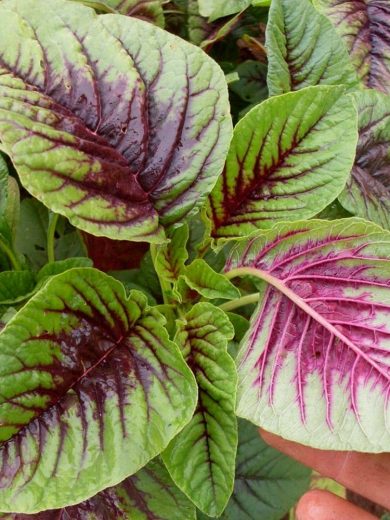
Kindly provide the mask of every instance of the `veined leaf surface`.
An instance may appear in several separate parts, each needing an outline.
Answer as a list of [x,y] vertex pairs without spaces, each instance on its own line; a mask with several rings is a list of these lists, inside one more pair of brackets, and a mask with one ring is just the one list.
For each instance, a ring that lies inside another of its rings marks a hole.
[[359,138],[354,166],[346,188],[339,197],[342,206],[351,213],[374,222],[390,230],[390,96],[373,90],[365,90],[355,95],[359,118]]
[[251,110],[236,126],[225,168],[210,197],[210,212],[213,225],[212,234],[216,237],[243,236],[259,228],[269,227],[274,221],[310,218],[323,209],[339,195],[345,185],[353,164],[357,140],[357,114],[351,97],[342,95],[343,87],[315,86],[269,99]]
[[221,310],[208,303],[198,303],[186,315],[183,320],[178,321],[178,329],[175,339],[195,376],[199,387],[198,405],[191,421],[171,442],[162,455],[164,461],[174,481],[191,499],[199,509],[211,516],[219,516],[225,507],[233,490],[237,441],[237,420],[235,414],[237,376],[234,362],[227,351],[227,342],[234,337],[234,329],[225,313]]
[[12,160],[26,189],[55,212],[67,216],[74,225],[94,234],[129,240],[162,241],[163,234],[159,221],[165,224],[176,222],[200,205],[211,190],[223,166],[231,135],[231,123],[226,85],[222,71],[208,56],[195,46],[136,18],[110,14],[98,16],[92,9],[64,0],[3,0],[0,5],[0,15],[3,25],[0,38],[0,141]]
[[169,341],[162,316],[156,311],[146,306],[146,297],[134,291],[128,299],[121,283],[94,269],[73,269],[52,278],[7,325],[0,334],[0,378],[1,386],[0,409],[0,511],[32,513],[43,510],[61,508],[87,499],[106,488],[115,485],[137,471],[160,452],[191,418],[196,404],[196,385],[176,346]]
[[174,484],[163,464],[156,458],[137,473],[113,488],[108,488],[86,502],[59,510],[51,510],[32,515],[20,514],[0,514],[0,520],[101,520],[105,519],[128,520],[195,520],[195,507]]
[[390,42],[388,36],[390,29],[390,3],[386,0],[313,0],[317,8],[329,17],[349,50],[351,58],[359,76],[367,87],[374,88],[384,92],[390,93]]
[[[267,445],[260,437],[258,429],[247,421],[239,419],[239,440],[236,465],[236,474],[234,491],[226,509],[221,516],[220,520],[280,520],[294,505],[300,497],[309,487],[311,470]],[[198,520],[207,520],[206,516],[198,514]]]
[[349,58],[346,48],[329,20],[324,16],[316,11],[309,0],[272,0],[266,32],[266,43],[268,54],[268,75],[267,79],[270,95],[276,95],[310,86],[321,84],[330,85],[337,85],[342,84],[353,85],[357,83],[358,79]]
[[250,329],[242,343],[237,363],[239,375],[238,400],[238,415],[288,439],[323,449],[350,450],[373,452],[389,451],[390,443],[390,234],[360,219],[346,219],[338,221],[312,221],[278,225],[261,235],[243,241],[235,247],[225,267],[230,277],[245,274],[259,277],[264,281],[257,310],[252,317]]

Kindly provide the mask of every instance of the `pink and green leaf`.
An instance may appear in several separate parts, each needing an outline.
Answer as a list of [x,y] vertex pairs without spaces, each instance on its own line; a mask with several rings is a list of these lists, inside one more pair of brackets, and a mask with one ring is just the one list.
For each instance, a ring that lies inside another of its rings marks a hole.
[[339,198],[343,207],[352,214],[374,222],[390,230],[390,96],[373,90],[365,90],[355,95],[359,118],[359,138],[354,166],[346,187]]
[[120,282],[92,268],[71,270],[50,279],[42,290],[38,292],[6,326],[0,334],[0,467],[0,510],[4,512],[32,513],[48,509],[56,509],[86,500],[108,487],[114,486],[136,472],[160,452],[191,418],[196,404],[196,387],[194,379],[176,346],[169,339],[164,326],[165,321],[159,313],[146,305],[146,296],[134,291],[128,299]]
[[357,114],[351,97],[343,95],[343,87],[315,86],[269,99],[251,110],[236,126],[224,170],[209,198],[210,212],[213,227],[212,234],[216,238],[248,235],[256,229],[270,227],[275,221],[311,218],[333,201],[344,188],[353,164],[357,140]]
[[390,442],[390,234],[360,219],[346,219],[332,222],[319,220],[277,225],[270,230],[242,241],[234,248],[225,268],[229,276],[250,275],[263,280],[258,307],[252,317],[250,328],[242,343],[238,359],[239,384],[237,414],[284,438],[323,449],[381,452],[389,450]]
[[234,337],[234,330],[229,320],[223,311],[208,303],[197,303],[177,324],[178,328],[175,339],[195,376],[199,389],[198,404],[192,420],[173,440],[163,453],[162,457],[173,479],[178,486],[195,504],[199,509],[211,516],[219,516],[225,508],[233,489],[235,469],[235,459],[237,444],[237,422],[235,414],[237,376],[234,362],[227,351],[227,342]]
[[390,42],[388,36],[390,28],[390,3],[386,0],[315,0],[314,3],[319,11],[327,15],[342,38],[350,54],[352,62],[360,78],[367,87],[376,89],[386,93],[390,93]]
[[273,0],[270,8],[266,34],[266,45],[268,53],[268,87],[271,95],[276,95],[310,86],[321,85],[338,85],[343,84],[352,86],[359,82],[349,58],[346,48],[329,20],[315,9],[309,0]]
[[120,239],[160,242],[164,239],[161,225],[177,222],[200,206],[213,187],[222,169],[231,135],[231,125],[226,84],[220,68],[199,49],[168,33],[135,18],[117,15],[98,16],[92,9],[64,0],[4,0],[0,5],[3,28],[0,35],[0,142],[11,158],[26,189],[52,210],[65,216],[77,227],[95,234]]

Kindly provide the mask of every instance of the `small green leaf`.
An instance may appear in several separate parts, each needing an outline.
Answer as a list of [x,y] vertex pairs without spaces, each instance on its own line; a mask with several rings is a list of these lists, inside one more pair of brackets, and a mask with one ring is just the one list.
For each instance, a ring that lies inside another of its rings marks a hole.
[[180,294],[177,289],[177,284],[179,277],[184,270],[186,262],[188,258],[188,253],[186,247],[189,236],[188,224],[184,225],[169,232],[167,236],[170,240],[169,242],[160,246],[156,246],[156,253],[154,259],[154,266],[159,278],[167,283],[169,290],[167,295],[169,299],[178,299],[180,302]]
[[269,99],[251,110],[236,126],[225,168],[210,197],[210,215],[213,226],[212,235],[217,238],[245,236],[259,228],[271,227],[276,221],[295,220],[312,217],[336,199],[345,186],[353,164],[358,136],[357,129],[357,112],[351,97],[343,95],[344,87],[316,86],[289,93]]
[[329,20],[323,15],[318,13],[309,0],[273,0],[270,8],[266,34],[266,43],[268,54],[268,85],[271,96],[301,89],[308,86],[323,85],[338,85],[343,84],[353,86],[358,84],[358,79],[349,58],[344,44]]
[[0,305],[12,305],[27,299],[34,290],[36,282],[33,273],[30,271],[5,271],[0,273]]
[[204,17],[209,18],[209,21],[213,21],[220,18],[237,13],[246,9],[251,4],[251,0],[198,0],[199,8],[199,13]]
[[176,345],[169,340],[161,314],[147,306],[145,297],[135,290],[128,298],[121,283],[94,269],[81,267],[50,278],[46,284],[18,313],[0,333],[0,464],[2,471],[0,494],[0,511],[30,513],[63,507],[86,500],[108,487],[114,486],[136,472],[164,449],[172,439],[190,420],[195,409],[197,396],[196,384]]
[[240,297],[240,291],[222,274],[216,272],[202,259],[196,259],[185,269],[184,273],[181,277],[191,289],[196,291],[201,295],[209,299],[234,299]]
[[197,507],[209,515],[220,516],[233,490],[237,436],[237,421],[235,415],[236,385],[236,371],[234,362],[227,352],[227,342],[235,336],[233,328],[224,312],[208,303],[197,303],[178,323],[178,329],[175,339],[194,374],[199,387],[198,404],[193,418],[178,436],[173,439],[163,454],[163,459],[173,479],[180,489],[194,502]]
[[246,102],[248,103],[255,104],[265,100],[268,96],[268,90],[266,81],[267,71],[267,66],[264,64],[254,60],[248,60],[239,64],[236,69],[239,76],[239,80],[229,85],[230,90],[236,94]]

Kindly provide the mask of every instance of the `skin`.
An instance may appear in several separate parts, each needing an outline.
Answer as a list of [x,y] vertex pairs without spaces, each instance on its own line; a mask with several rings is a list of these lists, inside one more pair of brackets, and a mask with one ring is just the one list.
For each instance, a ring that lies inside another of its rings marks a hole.
[[[267,443],[273,447],[312,468],[321,474],[337,481],[349,489],[390,510],[390,495],[389,491],[390,479],[390,453],[376,454],[367,454],[355,452],[325,451],[307,447],[281,438],[264,430],[260,430],[260,434]],[[300,500],[297,507],[297,520],[373,520],[377,518],[329,492],[320,490],[313,490],[306,493]]]

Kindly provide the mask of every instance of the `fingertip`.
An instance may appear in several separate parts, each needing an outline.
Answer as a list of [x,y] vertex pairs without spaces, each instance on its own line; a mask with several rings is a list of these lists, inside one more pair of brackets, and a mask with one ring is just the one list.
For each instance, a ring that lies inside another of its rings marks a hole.
[[304,495],[298,503],[296,513],[297,520],[376,520],[376,517],[364,511],[352,504],[328,491],[320,490],[311,490]]

